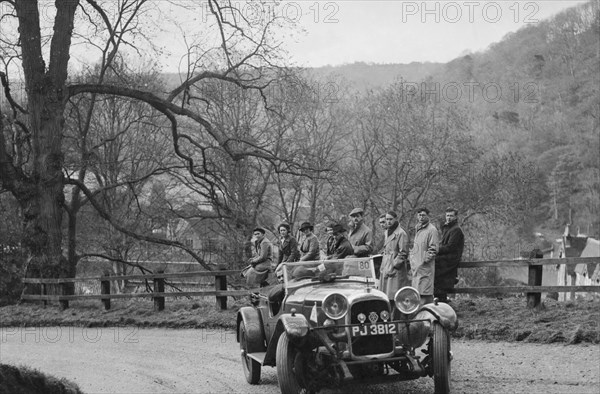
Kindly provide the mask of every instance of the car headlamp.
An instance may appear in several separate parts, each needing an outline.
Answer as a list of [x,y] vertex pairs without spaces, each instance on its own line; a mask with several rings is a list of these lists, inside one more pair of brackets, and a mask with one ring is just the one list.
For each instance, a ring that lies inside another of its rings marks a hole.
[[332,293],[325,297],[322,303],[322,309],[326,316],[334,320],[340,319],[344,317],[348,311],[349,305],[347,298],[341,294],[337,293]]
[[420,294],[414,287],[406,286],[397,291],[394,297],[394,301],[397,307],[402,313],[406,314],[410,314],[414,312],[419,308],[420,304]]

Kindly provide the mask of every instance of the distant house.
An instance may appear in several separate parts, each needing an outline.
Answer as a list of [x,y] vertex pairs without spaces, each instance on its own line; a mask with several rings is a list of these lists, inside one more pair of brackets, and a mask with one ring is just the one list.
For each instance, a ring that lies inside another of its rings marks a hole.
[[[535,239],[534,243],[528,243],[524,240],[521,240],[522,244],[518,245],[518,257],[521,259],[529,259],[534,251],[536,256],[540,257],[539,252],[543,258],[552,258],[555,251],[554,245],[549,241],[540,233],[534,233]],[[529,268],[525,266],[510,266],[498,267],[498,272],[503,279],[508,283],[513,283],[516,285],[527,285],[529,278]],[[546,265],[542,265],[542,286],[552,286],[556,285],[556,280],[557,272],[555,266]],[[520,245],[526,245],[525,247]]]
[[[239,259],[243,254],[244,244],[239,245],[226,237],[219,219],[213,218],[192,218],[188,219],[182,219],[170,220],[166,229],[166,238],[170,240],[177,241],[183,244],[197,253],[209,264],[232,263]],[[188,257],[184,253],[180,253],[183,258]]]
[[[587,264],[578,264],[575,269],[576,277],[576,285],[600,285],[599,275],[600,277],[600,264],[594,263],[589,263]],[[588,237],[584,248],[580,256],[581,257],[600,257],[600,241],[596,239]]]
[[207,227],[213,227],[206,219],[206,221],[199,219],[176,219],[174,220],[169,220],[167,225],[166,236],[169,240],[179,242],[189,248],[196,250],[202,249],[209,244],[213,243],[211,240],[215,238],[210,236],[209,231],[207,231]]
[[[573,285],[571,286],[600,285],[600,264],[594,263],[588,264],[562,264],[558,266],[557,285],[562,286]],[[571,236],[569,226],[567,226],[563,235],[562,239],[558,240],[560,245],[558,258],[577,257],[600,257],[600,241],[596,239],[579,234],[575,236]],[[565,293],[563,292],[559,294],[559,300],[563,301],[568,300],[574,300],[577,296],[584,297],[589,296],[588,293]],[[592,294],[593,298],[598,295]]]

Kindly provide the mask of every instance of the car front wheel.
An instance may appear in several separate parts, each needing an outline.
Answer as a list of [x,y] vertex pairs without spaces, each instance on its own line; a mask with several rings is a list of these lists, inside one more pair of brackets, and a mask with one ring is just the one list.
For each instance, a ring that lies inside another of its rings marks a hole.
[[451,366],[449,333],[439,323],[435,323],[434,326],[432,342],[433,340],[433,368],[434,388],[436,394],[443,394],[450,393],[451,389],[450,384]]
[[303,358],[302,354],[291,344],[286,333],[283,333],[279,339],[276,352],[276,363],[279,386],[282,394],[286,394],[309,393],[313,392],[306,388],[303,379],[303,365],[302,367]]
[[261,364],[255,360],[248,356],[248,341],[246,328],[244,322],[240,322],[239,339],[241,355],[242,364],[244,372],[247,382],[254,385],[259,383],[260,379],[261,371]]

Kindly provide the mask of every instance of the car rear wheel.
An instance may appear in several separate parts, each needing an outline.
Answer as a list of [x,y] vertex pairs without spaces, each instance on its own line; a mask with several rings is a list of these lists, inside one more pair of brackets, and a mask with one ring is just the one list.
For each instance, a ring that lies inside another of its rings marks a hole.
[[261,371],[261,364],[255,360],[248,356],[248,341],[246,328],[244,322],[240,322],[239,339],[241,355],[242,364],[244,372],[247,382],[254,385],[259,383],[260,379]]
[[286,394],[309,393],[313,392],[306,388],[303,382],[303,365],[302,367],[303,358],[302,354],[291,344],[286,333],[283,333],[279,339],[276,351],[276,363],[279,386],[282,394]]
[[433,367],[434,389],[436,394],[441,394],[450,393],[451,388],[450,386],[451,366],[449,333],[439,323],[435,323],[433,329],[433,356],[432,354]]

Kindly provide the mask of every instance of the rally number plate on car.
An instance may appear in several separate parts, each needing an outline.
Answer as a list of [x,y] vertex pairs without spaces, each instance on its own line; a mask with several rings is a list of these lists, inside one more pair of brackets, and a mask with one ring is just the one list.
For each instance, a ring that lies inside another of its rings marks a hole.
[[376,323],[374,324],[366,324],[359,326],[355,326],[351,327],[351,335],[354,337],[369,336],[378,335],[395,334],[398,332],[396,323]]

